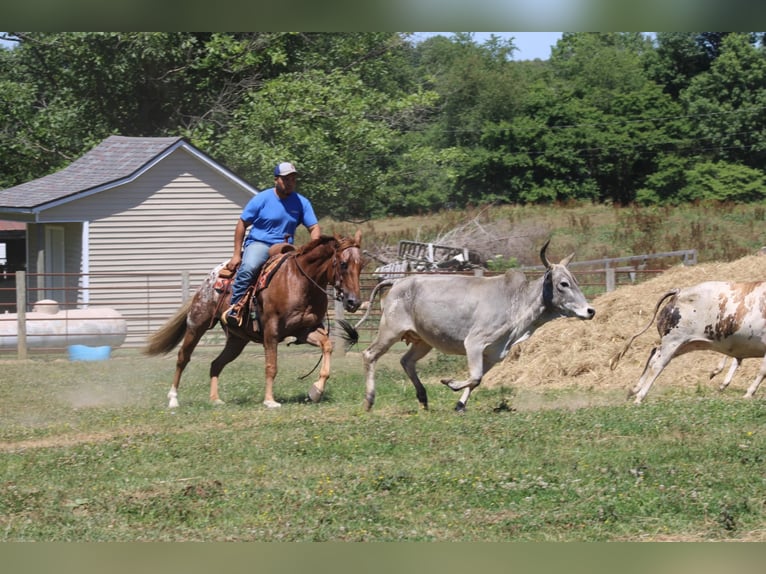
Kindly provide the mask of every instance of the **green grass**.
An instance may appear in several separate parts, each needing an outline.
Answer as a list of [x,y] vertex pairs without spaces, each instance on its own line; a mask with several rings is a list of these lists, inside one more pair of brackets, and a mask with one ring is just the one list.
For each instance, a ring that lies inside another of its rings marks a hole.
[[459,361],[435,359],[423,368],[431,405],[429,412],[420,412],[412,387],[397,364],[398,354],[387,355],[377,374],[377,402],[372,412],[364,412],[361,364],[358,353],[337,357],[324,402],[316,405],[303,401],[312,377],[301,379],[316,364],[316,352],[283,348],[275,393],[284,406],[273,412],[262,407],[262,360],[255,347],[224,371],[221,384],[225,407],[208,404],[207,367],[213,354],[202,352],[193,359],[180,388],[181,408],[168,412],[165,398],[174,366],[171,358],[150,359],[118,352],[104,363],[74,363],[53,359],[4,362],[0,399],[0,540],[7,541],[596,541],[627,540],[766,540],[764,498],[765,408],[763,400],[745,401],[736,393],[717,394],[712,388],[678,389],[669,380],[639,408],[626,401],[623,391],[478,388],[463,416],[452,411],[457,395],[433,381],[464,367]]

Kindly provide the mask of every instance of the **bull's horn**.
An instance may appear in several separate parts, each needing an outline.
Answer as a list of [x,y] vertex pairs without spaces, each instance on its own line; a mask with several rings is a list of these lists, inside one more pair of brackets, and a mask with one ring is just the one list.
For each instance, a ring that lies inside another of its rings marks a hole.
[[547,258],[546,253],[547,248],[550,242],[550,237],[545,243],[542,248],[540,252],[540,255],[541,261],[546,268],[546,269],[550,269],[551,265]]

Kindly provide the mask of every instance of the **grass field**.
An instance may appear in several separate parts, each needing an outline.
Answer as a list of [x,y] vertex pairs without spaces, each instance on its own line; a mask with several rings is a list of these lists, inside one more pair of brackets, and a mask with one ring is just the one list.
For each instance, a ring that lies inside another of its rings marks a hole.
[[386,356],[378,369],[377,402],[372,412],[364,413],[361,359],[358,350],[336,358],[324,402],[314,405],[304,400],[318,354],[309,348],[283,348],[275,392],[283,408],[269,411],[261,405],[263,372],[260,349],[254,346],[222,373],[222,396],[228,404],[217,407],[208,404],[207,368],[214,352],[202,350],[193,359],[180,388],[181,408],[170,412],[165,404],[175,357],[149,358],[118,351],[107,362],[77,363],[54,357],[4,362],[0,398],[0,540],[7,541],[701,541],[717,540],[766,541],[766,477],[764,473],[766,406],[762,399],[744,401],[737,390],[719,394],[713,384],[680,389],[665,379],[663,391],[638,408],[625,400],[625,389],[478,388],[463,416],[452,411],[457,396],[437,382],[464,369],[463,359],[436,356],[422,368],[432,408],[420,412],[412,388],[398,364],[398,352]]

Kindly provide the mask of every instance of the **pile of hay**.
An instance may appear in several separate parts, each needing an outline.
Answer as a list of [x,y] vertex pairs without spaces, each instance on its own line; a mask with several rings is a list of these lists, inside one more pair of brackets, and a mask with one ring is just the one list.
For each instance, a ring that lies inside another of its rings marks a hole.
[[[681,265],[669,269],[659,276],[636,285],[622,286],[591,301],[597,313],[592,321],[582,321],[572,318],[558,319],[544,325],[527,341],[515,347],[506,359],[488,372],[481,384],[488,386],[523,386],[578,387],[582,389],[624,388],[626,392],[637,382],[652,347],[660,341],[655,324],[635,340],[613,372],[609,366],[610,359],[623,348],[628,339],[643,328],[650,319],[659,297],[671,288],[681,288],[709,280],[747,281],[766,280],[766,256],[752,255],[733,262],[700,264],[688,267]],[[709,383],[709,374],[723,356],[707,351],[697,351],[674,358],[655,383],[654,388],[663,385],[681,385],[693,387],[699,384],[717,387],[723,379],[726,370]],[[760,363],[758,359],[744,360],[728,390],[743,394],[755,376]]]

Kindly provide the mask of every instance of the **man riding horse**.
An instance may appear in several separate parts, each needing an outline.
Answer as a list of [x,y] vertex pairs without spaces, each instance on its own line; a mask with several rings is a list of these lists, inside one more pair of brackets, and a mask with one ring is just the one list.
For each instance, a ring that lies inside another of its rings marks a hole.
[[[237,273],[231,285],[231,304],[221,316],[222,322],[231,328],[242,327],[242,315],[239,304],[251,284],[255,281],[261,268],[269,257],[269,249],[274,245],[287,242],[292,243],[297,225],[302,224],[307,228],[313,241],[321,236],[319,224],[310,201],[295,191],[297,171],[291,162],[281,162],[274,169],[274,186],[259,193],[248,202],[236,224],[233,255],[226,265],[227,270]],[[253,328],[258,329],[257,321],[253,321]],[[246,235],[248,225],[251,229]]]

